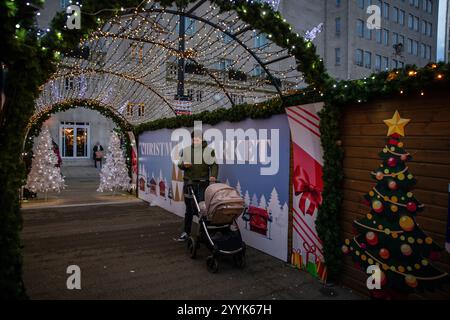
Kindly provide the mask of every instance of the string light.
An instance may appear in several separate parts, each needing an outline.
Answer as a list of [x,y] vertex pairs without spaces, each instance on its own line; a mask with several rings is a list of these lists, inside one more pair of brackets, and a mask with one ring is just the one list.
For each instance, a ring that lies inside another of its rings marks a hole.
[[[178,51],[177,34],[177,24],[179,19],[177,15],[169,14],[163,10],[156,11],[142,7],[146,12],[142,13],[137,10],[126,16],[117,16],[102,26],[80,45],[88,44],[93,58],[99,52],[106,52],[106,56],[102,64],[101,73],[105,74],[102,81],[97,83],[95,92],[87,85],[97,80],[97,72],[93,72],[86,65],[83,59],[78,60],[68,57],[63,59],[59,65],[59,70],[50,80],[60,82],[60,91],[64,97],[82,96],[87,98],[98,99],[119,106],[123,105],[123,97],[127,97],[131,88],[136,88],[134,82],[149,83],[163,97],[169,102],[175,94],[174,78],[175,72],[169,71],[177,65],[173,59],[185,58],[197,65],[196,70],[207,70],[206,75],[200,76],[186,75],[185,85],[187,90],[194,93],[193,105],[195,111],[212,110],[230,103],[230,98],[235,104],[253,100],[263,101],[274,98],[277,94],[271,82],[264,76],[252,76],[259,63],[248,54],[243,55],[244,49],[234,41],[226,42],[220,29],[202,23],[197,20],[195,24],[200,27],[186,37],[186,50],[182,52]],[[130,121],[137,123],[171,115],[170,108],[164,112],[164,106],[155,96],[140,89],[134,89],[133,100],[152,106],[152,110],[143,117],[134,117]],[[303,81],[301,74],[296,70],[294,57],[290,57],[291,63],[284,71],[279,64],[269,69],[280,82],[285,92],[291,91]],[[198,17],[210,21],[214,21],[225,29],[234,30],[246,29],[246,25],[232,12],[219,13],[218,9],[210,5],[210,9]],[[286,56],[286,50],[267,42],[264,46],[251,48],[263,62]],[[48,105],[53,97],[46,92],[51,88],[50,84],[45,86],[37,104],[41,106]],[[137,44],[141,48],[137,51],[140,58],[135,66],[129,64],[136,46],[123,50],[123,44],[128,43]],[[243,32],[240,37],[244,43],[254,42],[260,37],[260,33]],[[226,70],[216,70],[217,57],[222,53],[230,62]],[[74,85],[65,91],[65,81],[76,81],[82,74],[86,79],[80,92],[80,85]],[[237,81],[227,75],[241,75],[248,81]],[[109,74],[122,77],[129,82],[114,81]],[[218,90],[226,93],[221,100],[214,99]],[[268,33],[267,38],[271,39],[273,35]],[[122,7],[121,12],[129,10]],[[200,98],[196,101],[196,93]]]

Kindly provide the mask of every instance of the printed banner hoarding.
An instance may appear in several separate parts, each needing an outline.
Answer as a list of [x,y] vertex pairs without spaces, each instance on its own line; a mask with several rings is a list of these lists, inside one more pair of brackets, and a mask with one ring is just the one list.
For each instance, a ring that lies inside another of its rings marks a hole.
[[[244,198],[249,210],[247,214],[240,217],[238,221],[244,241],[251,246],[284,261],[288,258],[287,240],[288,234],[289,172],[290,149],[289,144],[289,128],[287,119],[285,115],[277,115],[269,119],[259,120],[248,119],[237,123],[224,122],[213,126],[203,125],[203,131],[210,146],[214,148],[219,162],[219,180],[237,189]],[[165,129],[146,132],[139,136],[139,167],[138,190],[140,198],[151,203],[183,217],[185,210],[183,191],[183,172],[172,162],[171,155],[172,148],[176,148],[177,141],[170,141],[173,130]],[[238,153],[243,155],[243,163],[238,165],[237,160],[231,161],[229,152],[230,143],[225,143],[223,148],[213,139],[208,138],[208,130],[213,128],[216,135],[220,133],[225,137],[233,132],[238,135],[235,146]],[[257,163],[251,163],[256,159]]]
[[291,130],[291,134],[293,146],[293,174],[292,178],[293,216],[293,228],[291,262],[299,268],[306,270],[312,274],[324,280],[326,276],[326,271],[324,267],[322,243],[317,234],[315,223],[319,206],[322,200],[321,194],[323,187],[322,175],[323,159],[323,153],[320,140],[320,132],[319,128],[320,120],[317,114],[323,107],[323,103],[315,103],[287,108],[286,110]]

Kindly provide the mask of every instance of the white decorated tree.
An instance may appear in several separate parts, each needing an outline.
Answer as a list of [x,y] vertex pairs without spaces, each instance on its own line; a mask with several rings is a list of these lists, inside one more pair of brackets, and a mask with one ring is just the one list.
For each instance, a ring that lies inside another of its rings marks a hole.
[[120,145],[120,140],[116,132],[113,131],[111,135],[106,156],[105,157],[105,164],[102,169],[100,175],[100,184],[97,190],[99,192],[122,190],[129,190],[131,187],[129,174],[124,153]]
[[64,180],[59,167],[55,166],[58,164],[58,158],[53,149],[52,141],[48,127],[44,126],[41,131],[40,135],[38,136],[34,152],[31,170],[28,175],[27,179],[26,188],[33,192],[59,192],[65,187]]

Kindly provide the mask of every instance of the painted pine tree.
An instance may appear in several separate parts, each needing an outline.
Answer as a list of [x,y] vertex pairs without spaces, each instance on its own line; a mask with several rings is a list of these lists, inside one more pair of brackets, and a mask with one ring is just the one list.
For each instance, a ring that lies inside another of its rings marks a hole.
[[401,118],[397,110],[393,118],[384,121],[389,128],[387,144],[379,155],[382,160],[382,164],[370,174],[377,184],[365,195],[365,203],[371,208],[371,212],[367,213],[365,217],[354,222],[355,235],[353,239],[346,239],[342,249],[344,253],[350,254],[355,262],[365,271],[370,265],[377,265],[379,269],[379,277],[382,287],[386,293],[390,290],[405,292],[410,292],[415,289],[424,290],[432,290],[442,284],[444,280],[448,280],[448,276],[433,266],[430,261],[441,248],[435,243],[431,237],[427,236],[415,221],[416,215],[422,211],[424,207],[415,197],[411,189],[416,181],[407,164],[412,157],[404,148],[404,144],[399,138],[404,135],[404,128],[410,120]]

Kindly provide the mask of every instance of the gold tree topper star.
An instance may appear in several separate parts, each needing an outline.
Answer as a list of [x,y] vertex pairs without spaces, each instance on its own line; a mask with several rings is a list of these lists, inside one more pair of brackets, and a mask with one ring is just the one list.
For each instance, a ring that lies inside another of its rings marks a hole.
[[394,115],[391,119],[382,120],[384,121],[384,123],[389,127],[387,136],[390,136],[396,133],[397,133],[402,136],[405,136],[404,132],[404,128],[410,121],[410,119],[402,119],[400,116],[399,111],[398,113],[397,109]]

